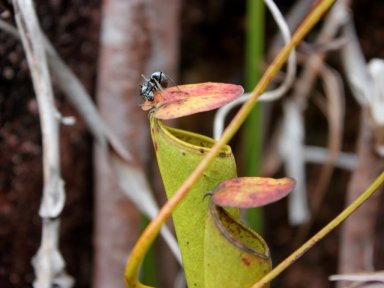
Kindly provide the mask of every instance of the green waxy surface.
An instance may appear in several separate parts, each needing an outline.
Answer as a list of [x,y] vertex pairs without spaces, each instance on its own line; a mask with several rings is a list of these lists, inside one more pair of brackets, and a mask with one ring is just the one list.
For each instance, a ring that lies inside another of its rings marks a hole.
[[[230,146],[225,146],[182,202],[181,202],[172,215],[175,228],[182,255],[184,269],[186,276],[188,287],[192,288],[197,287],[209,287],[204,284],[204,241],[205,225],[208,212],[208,199],[202,200],[205,193],[211,191],[222,181],[236,177],[236,168],[234,159],[231,150]],[[167,127],[159,120],[155,119],[150,113],[151,133],[160,171],[168,198],[170,198],[184,182],[208,152],[215,142],[211,138],[181,130]]]

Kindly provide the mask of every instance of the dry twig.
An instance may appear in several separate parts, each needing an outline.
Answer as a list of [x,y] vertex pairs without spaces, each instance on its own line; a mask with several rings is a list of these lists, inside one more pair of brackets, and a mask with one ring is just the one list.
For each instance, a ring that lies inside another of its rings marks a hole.
[[61,178],[60,173],[59,134],[59,114],[55,107],[50,77],[48,69],[42,35],[32,1],[28,0],[13,0],[16,21],[28,62],[39,107],[39,113],[43,138],[43,166],[44,184],[42,200],[39,213],[43,220],[42,235],[42,239],[41,244],[37,253],[33,260],[36,276],[34,287],[43,288],[57,287],[68,288],[72,287],[73,283],[73,279],[65,271],[65,263],[61,255],[58,247],[60,215],[64,205],[65,199],[64,184]]

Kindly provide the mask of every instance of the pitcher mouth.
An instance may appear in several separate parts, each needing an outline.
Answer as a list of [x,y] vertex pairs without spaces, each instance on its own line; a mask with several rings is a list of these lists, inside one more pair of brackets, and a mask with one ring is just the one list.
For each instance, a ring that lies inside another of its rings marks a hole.
[[[270,256],[270,252],[267,244],[263,238],[255,231],[246,226],[239,222],[227,211],[223,208],[214,204],[213,201],[210,201],[209,208],[210,213],[213,220],[220,234],[224,237],[231,243],[238,248],[257,257],[265,260],[269,260]],[[232,230],[235,229],[229,226],[237,225],[235,234]],[[241,230],[244,235],[240,236],[237,235]],[[247,242],[247,238],[252,239],[252,241],[248,240]],[[245,234],[249,237],[244,237]]]
[[[194,153],[204,154],[209,152],[211,148],[215,145],[216,141],[212,138],[196,133],[191,132],[180,129],[170,127],[164,124],[162,120],[156,119],[152,119],[152,121],[156,121],[155,127],[158,127],[159,130],[164,133],[164,135],[172,141],[177,145],[180,145]],[[231,146],[226,145],[220,149],[218,157],[231,157],[232,153]]]

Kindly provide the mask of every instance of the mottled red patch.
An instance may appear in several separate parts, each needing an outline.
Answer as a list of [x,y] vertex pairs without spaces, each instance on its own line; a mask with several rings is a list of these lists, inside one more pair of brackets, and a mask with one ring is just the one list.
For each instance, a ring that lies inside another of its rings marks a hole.
[[241,258],[242,261],[245,266],[250,266],[251,262],[248,258],[244,256],[244,257]]
[[233,207],[242,208],[259,207],[276,201],[286,196],[289,192],[293,190],[295,186],[295,181],[290,178],[283,178],[279,179],[256,177],[240,177],[225,181],[219,184],[214,191],[212,199],[216,205],[224,207]]
[[156,154],[158,150],[158,148],[157,141],[156,143],[154,140],[154,147]]

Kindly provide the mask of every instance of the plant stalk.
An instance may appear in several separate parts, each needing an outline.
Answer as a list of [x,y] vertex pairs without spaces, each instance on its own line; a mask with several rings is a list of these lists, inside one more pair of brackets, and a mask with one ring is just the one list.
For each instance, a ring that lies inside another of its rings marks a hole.
[[[261,73],[261,65],[263,57],[264,41],[264,14],[265,12],[263,0],[247,0],[247,21],[248,23],[246,37],[245,82],[245,90],[249,91],[253,89],[259,80]],[[260,102],[252,110],[244,124],[244,129],[243,133],[244,141],[244,155],[247,155],[244,159],[245,165],[244,170],[245,176],[260,176],[261,164],[263,129],[263,110]],[[249,226],[259,233],[262,233],[263,227],[263,212],[262,208],[255,208],[246,210],[246,219]]]

